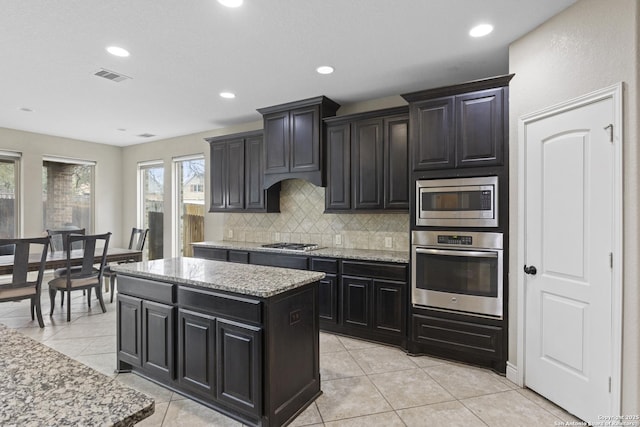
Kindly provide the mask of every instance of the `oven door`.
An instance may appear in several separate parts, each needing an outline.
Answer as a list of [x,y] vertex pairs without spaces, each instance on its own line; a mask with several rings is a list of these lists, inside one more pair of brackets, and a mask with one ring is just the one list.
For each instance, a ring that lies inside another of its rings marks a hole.
[[503,250],[499,249],[444,249],[431,247],[413,246],[412,247],[412,304],[452,310],[462,311],[475,314],[486,315],[502,318],[503,292]]

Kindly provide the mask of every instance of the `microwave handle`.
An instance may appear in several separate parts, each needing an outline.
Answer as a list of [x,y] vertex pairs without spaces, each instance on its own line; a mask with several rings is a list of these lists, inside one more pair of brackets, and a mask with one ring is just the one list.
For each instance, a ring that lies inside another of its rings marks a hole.
[[424,248],[415,248],[416,253],[425,254],[439,255],[456,256],[471,257],[486,258],[497,258],[498,254],[495,252],[471,251],[457,250],[426,249]]

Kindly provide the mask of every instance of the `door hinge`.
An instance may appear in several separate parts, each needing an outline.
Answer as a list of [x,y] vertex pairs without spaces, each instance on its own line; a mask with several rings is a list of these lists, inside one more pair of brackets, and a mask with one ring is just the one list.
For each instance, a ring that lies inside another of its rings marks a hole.
[[609,387],[609,393],[611,393],[612,389],[612,380],[610,376],[608,381]]
[[610,252],[609,257],[610,264],[610,268],[613,269],[613,254],[614,253]]
[[610,142],[612,143],[614,142],[613,131],[613,124],[609,124],[608,126],[604,127],[604,130],[609,130],[610,138]]

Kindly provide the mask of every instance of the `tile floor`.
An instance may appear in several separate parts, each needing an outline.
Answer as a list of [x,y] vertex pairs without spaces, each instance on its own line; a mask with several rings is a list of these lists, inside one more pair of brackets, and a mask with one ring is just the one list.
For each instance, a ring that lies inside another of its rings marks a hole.
[[[320,362],[323,394],[292,422],[291,426],[385,426],[506,426],[554,426],[580,421],[530,390],[519,388],[505,378],[487,370],[429,357],[411,357],[396,348],[330,334],[320,333]],[[114,373],[116,340],[115,317],[115,304],[107,304],[108,312],[103,314],[96,300],[90,309],[79,291],[72,300],[72,321],[67,324],[64,310],[57,306],[53,317],[48,317],[49,297],[45,289],[42,299],[46,326],[43,330],[30,318],[28,302],[0,303],[0,322],[21,332],[109,376],[153,397],[156,403],[154,415],[137,425],[144,426],[242,426],[238,422],[135,375]]]

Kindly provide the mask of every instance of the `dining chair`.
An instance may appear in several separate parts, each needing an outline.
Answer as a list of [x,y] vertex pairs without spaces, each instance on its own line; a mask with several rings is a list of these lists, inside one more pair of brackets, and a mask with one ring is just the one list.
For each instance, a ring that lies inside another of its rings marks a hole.
[[[149,229],[132,228],[128,249],[132,250],[143,251]],[[112,270],[109,266],[105,266],[104,277],[109,279],[110,303],[114,302],[113,301],[115,288],[116,278],[116,272]],[[136,262],[136,260],[131,260],[121,261],[117,264]]]
[[[6,283],[0,284],[0,302],[25,300],[30,298],[31,306],[31,317],[34,321],[34,310],[37,318],[40,328],[44,328],[40,299],[41,293],[41,288],[50,241],[49,237],[40,237],[38,238],[8,239],[0,239],[0,248],[4,248],[4,251],[13,253],[13,269],[10,282]],[[32,281],[28,280],[29,255],[32,250],[33,245],[35,253],[35,247],[40,246],[40,262],[38,266],[38,272],[36,280]]]
[[[47,234],[50,238],[50,249],[52,253],[66,251],[67,249],[67,236],[70,234],[80,234],[85,235],[86,228],[72,227],[60,229],[46,229]],[[59,268],[54,270],[54,277],[60,277],[66,274],[66,268]],[[83,245],[79,242],[77,242],[72,245],[72,249],[81,249]],[[79,271],[80,267],[72,267],[72,270],[76,272]],[[61,306],[64,306],[64,291],[61,300]]]
[[[97,297],[103,313],[107,311],[103,300],[101,286],[111,232],[108,233],[91,235],[68,234],[66,237],[67,242],[66,251],[66,273],[49,281],[49,294],[51,302],[51,308],[50,315],[53,315],[55,303],[55,297],[58,290],[66,292],[67,304],[67,321],[70,321],[71,315],[71,291],[80,290],[86,290],[88,295],[88,304],[91,308],[91,290],[95,288]],[[83,251],[82,264],[78,269],[73,269],[71,263],[73,247],[75,242],[80,242]],[[96,264],[94,260],[98,246],[101,242],[103,243],[99,264]]]

